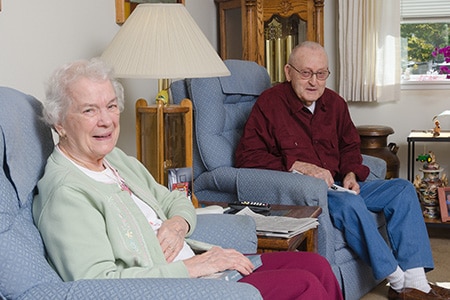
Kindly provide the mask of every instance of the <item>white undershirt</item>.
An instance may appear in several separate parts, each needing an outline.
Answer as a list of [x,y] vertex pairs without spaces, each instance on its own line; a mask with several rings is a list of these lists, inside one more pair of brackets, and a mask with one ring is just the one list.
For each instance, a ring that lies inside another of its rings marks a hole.
[[[105,170],[99,172],[91,170],[77,164],[73,161],[61,151],[57,145],[57,149],[70,161],[85,174],[96,181],[108,184],[115,184],[121,186],[118,182],[119,179],[109,167],[106,167]],[[145,202],[138,197],[131,191],[130,197],[135,203],[143,214],[154,231],[156,235],[158,231],[162,224],[162,220],[158,218],[158,217],[154,210]],[[187,259],[195,255],[192,250],[186,242],[184,242],[184,246],[174,261]],[[107,161],[106,164],[110,165]]]
[[306,108],[310,110],[312,114],[314,114],[316,103],[317,102],[311,102],[313,103],[309,106],[306,106]]

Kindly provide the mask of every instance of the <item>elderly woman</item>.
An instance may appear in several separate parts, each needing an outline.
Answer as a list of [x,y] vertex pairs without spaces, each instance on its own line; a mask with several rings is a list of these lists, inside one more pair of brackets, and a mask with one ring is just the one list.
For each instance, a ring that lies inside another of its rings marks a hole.
[[59,136],[59,142],[48,160],[44,175],[38,184],[39,193],[35,198],[33,209],[34,218],[43,238],[50,262],[65,281],[93,278],[143,278],[150,277],[179,278],[194,278],[233,268],[246,276],[239,281],[254,285],[265,299],[342,299],[340,288],[327,261],[317,254],[300,252],[263,254],[261,258],[264,265],[255,270],[249,259],[235,250],[215,247],[196,256],[184,239],[194,231],[196,223],[195,211],[189,200],[179,191],[172,192],[157,183],[141,163],[115,147],[119,134],[119,118],[124,105],[123,87],[112,76],[111,70],[98,59],[77,61],[59,68],[50,79],[44,106],[44,118]]

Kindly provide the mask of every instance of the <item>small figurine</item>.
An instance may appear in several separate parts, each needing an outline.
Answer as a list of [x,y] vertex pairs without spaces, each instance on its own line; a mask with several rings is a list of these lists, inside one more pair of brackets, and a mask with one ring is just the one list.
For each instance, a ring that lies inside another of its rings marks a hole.
[[168,90],[166,89],[162,89],[157,95],[155,101],[156,99],[156,102],[160,101],[163,102],[164,105],[168,105],[169,101],[169,97]]
[[426,154],[422,154],[417,157],[417,161],[423,162],[423,167],[419,169],[423,174],[422,179],[418,174],[414,179],[413,183],[419,196],[420,202],[422,206],[422,213],[425,218],[434,219],[439,216],[439,203],[438,190],[440,187],[447,186],[448,180],[446,174],[442,174],[443,170],[437,162],[435,154],[431,151]]
[[444,173],[441,177],[442,186],[448,186],[448,178],[446,174]]
[[441,129],[440,127],[440,123],[438,119],[436,118],[438,117],[434,117],[433,119],[435,126],[433,130],[433,137],[439,136],[440,134]]
[[418,192],[421,189],[423,184],[422,183],[422,177],[421,179],[420,175],[416,175],[415,180],[414,178],[413,184]]
[[425,162],[430,163],[432,160],[432,156],[429,154],[420,154],[416,159],[416,161]]
[[424,170],[431,171],[440,170],[440,166],[438,162],[437,164],[436,157],[433,151],[430,151],[426,154],[420,154],[416,159],[416,161],[424,162],[422,169]]

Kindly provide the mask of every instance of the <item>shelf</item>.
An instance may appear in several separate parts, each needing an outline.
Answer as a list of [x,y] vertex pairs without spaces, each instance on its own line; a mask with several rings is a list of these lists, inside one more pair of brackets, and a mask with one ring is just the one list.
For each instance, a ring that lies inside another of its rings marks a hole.
[[428,224],[439,225],[446,226],[450,226],[450,222],[442,222],[440,218],[436,219],[424,218],[425,223],[428,225]]

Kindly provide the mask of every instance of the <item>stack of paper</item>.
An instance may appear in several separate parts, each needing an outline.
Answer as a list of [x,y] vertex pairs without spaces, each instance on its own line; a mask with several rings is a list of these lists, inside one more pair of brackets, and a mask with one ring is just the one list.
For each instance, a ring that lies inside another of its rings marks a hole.
[[247,207],[236,213],[239,215],[248,215],[252,217],[255,221],[256,225],[257,234],[261,236],[267,236],[276,237],[289,238],[298,234],[305,232],[310,229],[315,228],[319,225],[317,218],[296,218],[280,216],[264,216],[260,214],[255,213]]

